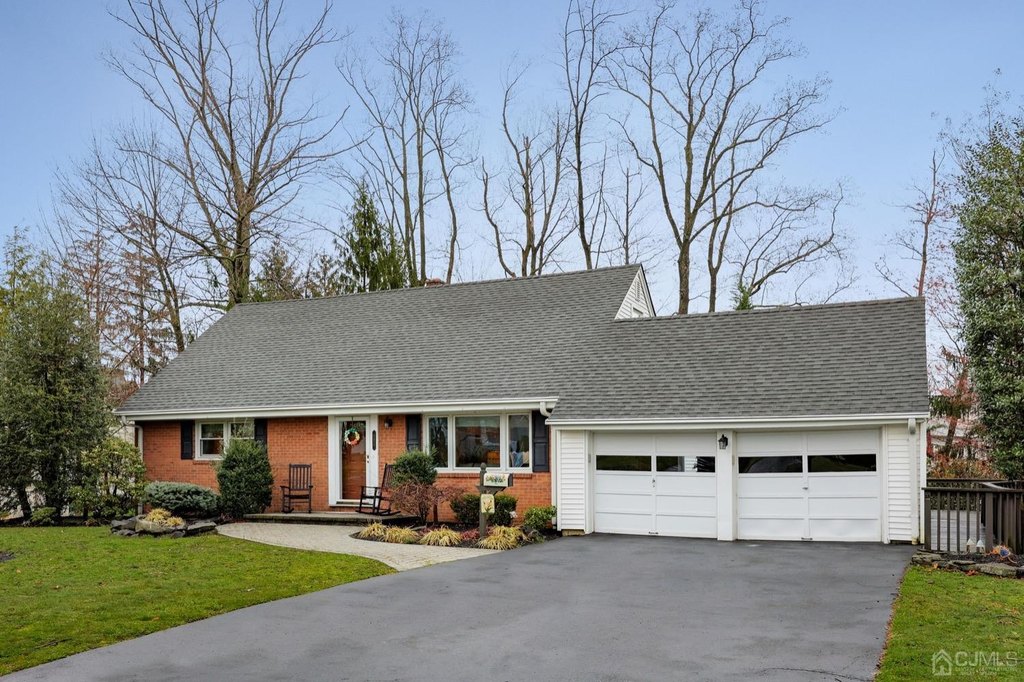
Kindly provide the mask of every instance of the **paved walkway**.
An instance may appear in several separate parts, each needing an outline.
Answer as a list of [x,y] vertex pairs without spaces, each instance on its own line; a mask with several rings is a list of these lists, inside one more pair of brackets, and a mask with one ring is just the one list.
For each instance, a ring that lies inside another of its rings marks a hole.
[[495,553],[491,550],[468,548],[449,548],[376,542],[361,540],[350,537],[363,526],[255,523],[235,523],[218,527],[218,532],[226,536],[268,544],[295,548],[361,556],[378,560],[400,571]]

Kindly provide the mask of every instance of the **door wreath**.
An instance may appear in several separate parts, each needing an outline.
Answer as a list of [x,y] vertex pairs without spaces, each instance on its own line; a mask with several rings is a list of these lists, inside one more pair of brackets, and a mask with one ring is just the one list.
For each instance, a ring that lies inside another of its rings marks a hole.
[[351,427],[344,432],[343,437],[345,443],[351,446],[357,445],[362,439],[362,435],[356,427]]

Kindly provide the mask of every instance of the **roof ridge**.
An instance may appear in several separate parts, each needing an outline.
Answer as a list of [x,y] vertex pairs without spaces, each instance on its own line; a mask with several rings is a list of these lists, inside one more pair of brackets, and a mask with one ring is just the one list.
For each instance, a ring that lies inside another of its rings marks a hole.
[[627,269],[641,269],[643,264],[635,263],[627,264],[580,270],[545,273],[523,277],[485,279],[436,284],[429,286],[424,285],[415,287],[408,286],[397,289],[390,289],[339,294],[317,297],[288,299],[269,301],[252,301],[236,304],[233,308],[289,303],[320,301],[373,295],[392,294],[399,292],[423,291],[499,283],[509,283],[531,281],[568,276],[576,276]]
[[646,322],[732,316],[789,312],[814,311],[814,310],[848,308],[916,302],[923,302],[925,297],[910,296],[879,299],[867,299],[863,300],[801,305],[780,305],[760,307],[743,310],[726,310],[709,312],[663,315],[659,316],[617,319],[616,322]]

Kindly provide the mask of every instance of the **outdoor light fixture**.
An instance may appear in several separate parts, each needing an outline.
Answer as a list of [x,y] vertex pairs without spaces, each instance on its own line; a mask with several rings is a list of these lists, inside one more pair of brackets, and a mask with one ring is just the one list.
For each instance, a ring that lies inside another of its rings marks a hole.
[[393,425],[393,421],[391,417],[386,417],[384,420],[384,425],[386,429],[390,429]]
[[719,450],[726,450],[729,444],[729,440],[725,434],[722,434],[718,440]]

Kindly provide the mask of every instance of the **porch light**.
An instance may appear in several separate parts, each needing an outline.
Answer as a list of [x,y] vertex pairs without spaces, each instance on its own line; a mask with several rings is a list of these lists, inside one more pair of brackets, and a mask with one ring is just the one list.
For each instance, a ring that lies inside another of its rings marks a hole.
[[384,426],[387,430],[388,429],[392,428],[393,424],[393,421],[391,417],[386,417],[384,420]]
[[719,450],[727,450],[729,443],[729,438],[723,433],[718,440]]

